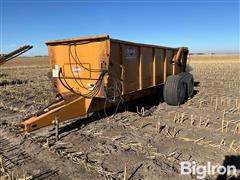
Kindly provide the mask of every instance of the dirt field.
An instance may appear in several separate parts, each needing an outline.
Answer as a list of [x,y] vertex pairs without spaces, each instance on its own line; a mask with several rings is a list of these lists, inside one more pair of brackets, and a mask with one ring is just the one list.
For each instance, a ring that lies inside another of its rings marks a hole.
[[[123,111],[112,118],[97,118],[93,117],[62,123],[60,127],[60,140],[55,143],[54,128],[50,127],[42,129],[30,134],[19,134],[16,126],[22,119],[35,113],[54,99],[55,95],[52,90],[51,84],[47,76],[49,70],[47,57],[31,58],[20,58],[11,61],[0,67],[0,170],[0,176],[4,177],[11,176],[15,178],[42,179],[147,179],[155,180],[164,179],[194,179],[194,176],[180,175],[180,161],[195,161],[199,164],[204,165],[209,161],[216,165],[221,165],[230,158],[237,158],[239,162],[240,149],[240,60],[239,55],[200,55],[191,57],[190,61],[195,79],[195,96],[181,107],[173,107],[161,102],[156,106],[151,106],[147,111],[147,115],[143,117],[132,111]],[[216,175],[211,175],[208,179],[216,179]]]

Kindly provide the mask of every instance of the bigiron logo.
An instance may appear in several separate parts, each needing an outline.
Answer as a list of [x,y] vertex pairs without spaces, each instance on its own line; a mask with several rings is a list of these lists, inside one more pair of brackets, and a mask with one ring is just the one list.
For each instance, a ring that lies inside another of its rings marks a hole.
[[190,162],[191,161],[184,161],[180,163],[181,169],[181,174],[184,175],[191,175],[197,178],[198,179],[204,179],[208,176],[215,175],[219,175],[236,176],[237,174],[237,170],[236,166],[232,165],[226,166],[216,165],[212,165],[212,163],[208,161],[206,165],[196,165],[198,164],[194,161]]

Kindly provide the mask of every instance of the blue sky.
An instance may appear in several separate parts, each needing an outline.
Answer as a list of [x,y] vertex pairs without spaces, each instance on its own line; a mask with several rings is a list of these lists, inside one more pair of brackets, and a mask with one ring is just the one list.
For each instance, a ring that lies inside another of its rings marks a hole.
[[114,38],[137,42],[163,45],[175,47],[181,46],[185,46],[189,47],[191,52],[239,52],[239,0],[187,0],[140,1],[96,1],[62,0],[58,1],[36,0],[1,0],[1,52],[5,53],[25,44],[33,44],[34,48],[27,53],[27,55],[47,55],[47,48],[43,42],[50,40],[78,37],[91,35],[108,34]]

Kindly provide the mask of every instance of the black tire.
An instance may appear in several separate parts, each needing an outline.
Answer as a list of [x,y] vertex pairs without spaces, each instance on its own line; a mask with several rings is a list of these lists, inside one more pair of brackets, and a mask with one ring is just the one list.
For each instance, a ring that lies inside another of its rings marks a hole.
[[194,79],[192,74],[187,72],[184,72],[177,74],[177,76],[181,76],[186,83],[187,85],[187,89],[188,97],[192,97],[193,96],[194,88]]
[[168,105],[178,105],[182,104],[186,101],[187,97],[187,86],[186,82],[185,82],[183,77],[175,75],[176,76],[173,75],[169,76],[168,76],[164,86],[163,94],[164,100]]

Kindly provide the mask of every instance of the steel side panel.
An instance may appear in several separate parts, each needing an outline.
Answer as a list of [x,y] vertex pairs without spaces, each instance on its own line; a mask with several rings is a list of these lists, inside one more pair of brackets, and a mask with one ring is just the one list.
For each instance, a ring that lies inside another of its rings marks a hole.
[[166,50],[166,58],[165,56],[166,64],[166,76],[172,75],[173,71],[172,70],[172,62],[171,62],[173,58],[174,54],[173,55],[173,50]]
[[[71,46],[71,48],[67,45],[61,45],[48,46],[49,52],[49,57],[51,61],[51,66],[52,70],[56,64],[57,66],[63,68],[63,73],[66,78],[66,82],[74,89],[84,94],[90,92],[86,89],[90,83],[95,84],[96,80],[87,79],[81,80],[67,79],[67,77],[74,78],[89,78],[96,79],[100,76],[100,72],[91,72],[91,73],[80,66],[80,61],[84,67],[94,69],[101,69],[102,66],[108,67],[109,49],[107,40],[103,40],[105,41],[93,42],[85,44],[78,44]],[[60,82],[57,78],[56,80],[58,91],[62,94],[69,92]],[[79,87],[81,86],[86,88]]]
[[153,86],[153,53],[153,48],[145,47],[141,47],[140,54],[140,69],[139,67],[140,75],[139,81],[140,83],[140,89],[142,89]]
[[164,82],[164,49],[161,49],[155,48],[154,59],[154,72],[153,76],[155,79],[154,85],[156,85],[160,84]]
[[[108,80],[108,84],[106,85],[110,88],[108,89],[113,89],[116,82],[120,86],[122,86],[121,75],[122,68],[121,61],[121,44],[117,43],[111,43],[110,46],[110,55],[108,71],[109,73]],[[110,95],[113,95],[113,92],[109,92]],[[120,88],[120,91],[122,91],[122,87],[118,87]]]
[[[124,94],[136,91],[139,89],[139,66],[140,62],[139,57],[139,47],[126,45],[123,44],[122,47],[122,71],[123,89],[123,94]],[[132,55],[131,53],[132,50]]]

